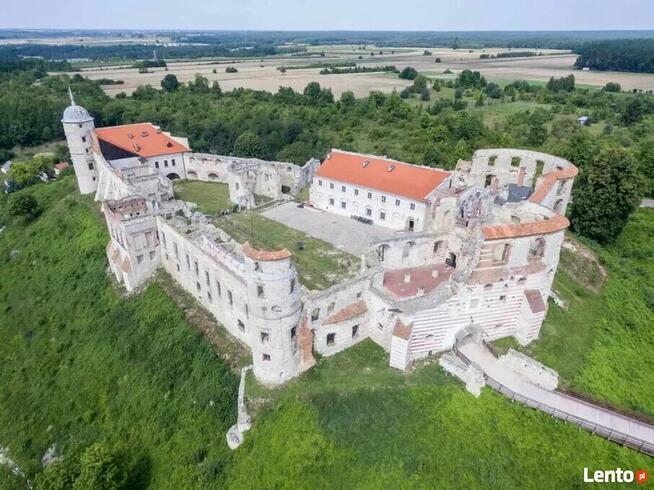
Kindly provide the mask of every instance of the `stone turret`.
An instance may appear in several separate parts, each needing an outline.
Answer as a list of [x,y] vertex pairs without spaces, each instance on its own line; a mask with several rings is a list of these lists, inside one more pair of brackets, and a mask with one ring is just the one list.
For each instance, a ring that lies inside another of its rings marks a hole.
[[301,291],[296,269],[291,260],[291,254],[286,249],[278,251],[263,251],[254,249],[248,242],[241,246],[251,278],[248,282],[250,328],[250,343],[252,350],[254,375],[261,381],[268,384],[279,384],[297,375],[300,362],[300,355],[298,343],[299,325],[302,311],[301,300]]
[[94,120],[90,115],[86,109],[76,104],[74,100],[72,92],[69,87],[70,106],[65,109],[61,121],[63,125],[80,192],[84,194],[95,192],[97,188],[97,179],[98,175],[95,166],[91,144],[92,138],[91,134],[95,127]]

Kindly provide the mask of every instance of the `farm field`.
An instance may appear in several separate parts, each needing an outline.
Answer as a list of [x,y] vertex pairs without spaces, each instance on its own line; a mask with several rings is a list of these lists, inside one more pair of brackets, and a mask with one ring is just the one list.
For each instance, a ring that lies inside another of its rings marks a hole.
[[[390,73],[369,73],[326,75],[319,75],[320,68],[289,69],[283,74],[277,69],[282,66],[291,67],[317,63],[354,62],[361,66],[395,65],[399,69],[412,66],[422,73],[431,77],[441,76],[448,69],[456,74],[464,69],[479,70],[490,81],[523,80],[545,82],[551,77],[562,77],[572,73],[579,85],[602,86],[611,81],[620,83],[625,90],[636,88],[646,90],[654,89],[654,74],[573,70],[572,66],[577,56],[564,51],[541,50],[547,55],[522,58],[479,59],[480,53],[495,54],[506,49],[466,50],[456,50],[444,48],[427,48],[432,54],[428,56],[423,54],[424,48],[389,47],[379,48],[369,46],[362,50],[358,47],[348,46],[314,46],[305,56],[275,57],[256,59],[205,60],[169,62],[167,71],[163,68],[151,68],[149,73],[139,73],[138,69],[114,66],[84,68],[81,73],[91,79],[109,78],[124,81],[124,84],[102,87],[110,96],[124,91],[129,94],[139,86],[149,84],[159,89],[161,79],[168,73],[175,74],[182,83],[191,80],[199,73],[211,82],[217,81],[225,91],[240,87],[275,92],[281,85],[301,92],[310,81],[317,81],[323,86],[330,88],[337,97],[346,90],[352,90],[357,97],[366,96],[372,89],[386,92],[399,91],[410,83]],[[238,68],[238,73],[225,73],[226,65]],[[441,58],[441,63],[435,63],[435,58]],[[314,55],[323,52],[324,57]]]

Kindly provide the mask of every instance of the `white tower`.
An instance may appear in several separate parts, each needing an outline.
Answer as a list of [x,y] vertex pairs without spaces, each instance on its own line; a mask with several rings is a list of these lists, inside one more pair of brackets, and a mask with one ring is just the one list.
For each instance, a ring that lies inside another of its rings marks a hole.
[[95,128],[93,119],[86,109],[75,104],[72,92],[69,87],[69,94],[71,105],[65,109],[61,122],[62,122],[64,129],[72,162],[74,167],[80,191],[83,194],[95,192],[97,188],[97,172],[91,148],[91,131]]

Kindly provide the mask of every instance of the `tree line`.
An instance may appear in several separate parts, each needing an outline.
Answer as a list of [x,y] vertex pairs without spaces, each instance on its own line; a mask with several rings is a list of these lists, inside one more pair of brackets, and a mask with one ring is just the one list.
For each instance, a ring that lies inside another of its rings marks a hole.
[[582,44],[573,51],[580,55],[574,64],[578,68],[589,68],[593,70],[610,71],[622,71],[633,72],[654,73],[654,39],[649,38],[645,39],[623,39],[595,41]]

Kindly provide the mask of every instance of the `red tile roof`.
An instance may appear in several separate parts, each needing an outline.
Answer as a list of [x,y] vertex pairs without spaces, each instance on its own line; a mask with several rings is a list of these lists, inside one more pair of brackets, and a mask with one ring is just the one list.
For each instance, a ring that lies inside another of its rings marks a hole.
[[342,322],[356,317],[361,315],[367,311],[367,304],[363,301],[359,301],[343,308],[329,317],[323,321],[323,324],[332,324]]
[[61,162],[54,165],[54,167],[58,170],[63,170],[71,166],[70,165],[68,162]]
[[95,133],[99,139],[111,144],[124,150],[136,154],[141,157],[151,157],[161,155],[191,151],[190,149],[169,136],[161,132],[160,128],[150,123],[138,123],[133,124],[95,129]]
[[388,159],[337,150],[332,150],[317,172],[317,176],[373,189],[417,200],[423,199],[452,174],[442,170],[412,165]]
[[529,289],[531,290],[525,290],[524,294],[526,297],[532,313],[538,313],[542,312],[546,310],[546,305],[543,300],[541,293],[537,290]]
[[383,286],[395,296],[401,298],[412,297],[418,295],[420,288],[424,294],[428,294],[442,283],[448,280],[452,273],[453,269],[449,266],[445,264],[430,266],[423,266],[385,271],[383,278]]
[[254,260],[269,261],[273,261],[285,259],[290,257],[291,253],[286,249],[274,251],[257,250],[250,245],[249,242],[245,242],[241,247],[243,254],[250,258]]
[[404,339],[405,340],[409,340],[412,330],[412,326],[403,324],[398,318],[393,331],[393,336]]
[[552,233],[566,229],[570,224],[568,219],[563,216],[557,214],[550,218],[540,221],[516,224],[507,224],[492,226],[486,226],[482,227],[482,232],[487,240],[493,240],[509,238],[513,238]]
[[541,203],[547,196],[558,180],[563,180],[573,178],[578,174],[578,168],[572,165],[564,170],[555,170],[548,173],[543,179],[540,184],[529,198],[531,202]]

